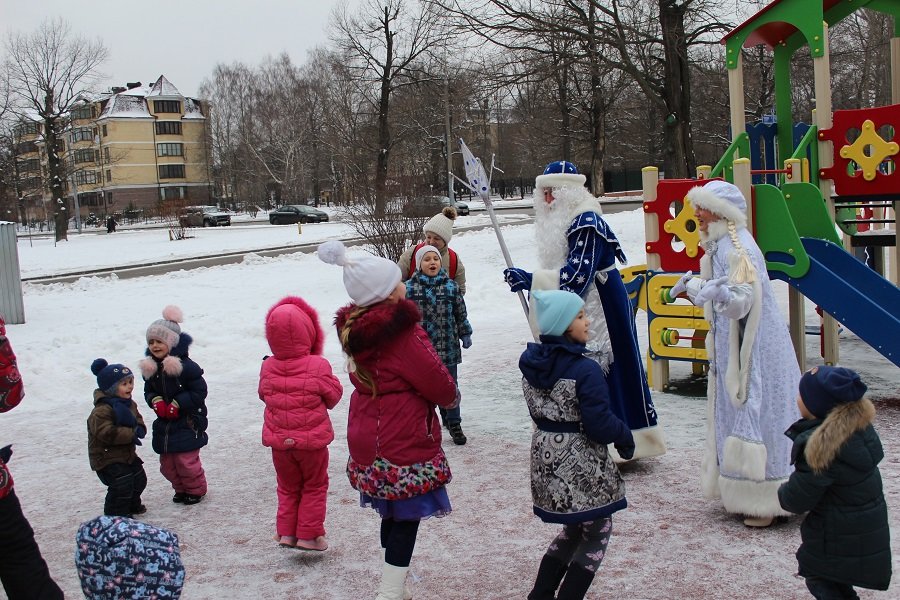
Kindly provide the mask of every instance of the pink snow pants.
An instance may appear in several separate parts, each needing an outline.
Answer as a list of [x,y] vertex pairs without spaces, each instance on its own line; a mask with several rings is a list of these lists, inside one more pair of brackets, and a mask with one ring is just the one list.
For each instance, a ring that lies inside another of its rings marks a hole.
[[165,453],[160,455],[160,471],[165,478],[170,481],[175,492],[201,496],[207,494],[207,483],[202,465],[199,456],[200,448],[188,452]]
[[300,539],[308,540],[325,535],[324,523],[326,512],[327,493],[329,481],[327,469],[329,460],[328,448],[313,450],[272,450],[273,463],[276,471],[278,504],[276,527],[278,536],[294,536]]

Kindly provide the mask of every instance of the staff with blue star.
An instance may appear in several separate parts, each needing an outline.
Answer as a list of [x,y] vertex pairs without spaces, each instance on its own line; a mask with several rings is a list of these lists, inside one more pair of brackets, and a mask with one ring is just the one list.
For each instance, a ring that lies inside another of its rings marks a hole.
[[532,272],[512,266],[504,270],[505,281],[513,292],[559,289],[573,292],[584,298],[586,315],[591,322],[589,330],[588,355],[602,366],[610,388],[612,411],[631,428],[636,447],[633,459],[665,454],[666,447],[647,383],[636,333],[633,310],[616,264],[626,262],[626,257],[614,233],[603,218],[600,203],[585,187],[586,177],[579,173],[575,165],[567,161],[553,161],[536,180],[534,192],[535,226],[539,268]]

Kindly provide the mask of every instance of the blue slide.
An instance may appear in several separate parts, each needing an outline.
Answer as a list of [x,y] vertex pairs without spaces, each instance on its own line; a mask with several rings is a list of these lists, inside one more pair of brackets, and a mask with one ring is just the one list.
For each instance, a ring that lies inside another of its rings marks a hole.
[[818,305],[893,363],[900,368],[900,289],[855,258],[841,247],[829,241],[811,238],[801,238],[802,244],[810,259],[810,269],[803,277],[795,278],[778,271],[770,271],[770,278],[784,280]]

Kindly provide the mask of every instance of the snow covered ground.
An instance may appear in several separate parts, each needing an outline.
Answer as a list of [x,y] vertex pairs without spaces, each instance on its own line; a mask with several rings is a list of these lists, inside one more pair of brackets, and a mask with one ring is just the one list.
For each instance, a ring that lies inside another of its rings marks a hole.
[[[104,489],[87,462],[85,420],[91,410],[95,380],[88,367],[96,356],[135,367],[145,348],[144,331],[166,304],[178,304],[186,314],[183,329],[195,337],[191,355],[205,370],[209,385],[210,445],[201,452],[211,488],[206,500],[194,507],[172,504],[170,487],[158,471],[156,457],[147,444],[139,449],[148,474],[145,521],[175,530],[181,537],[187,577],[184,600],[245,598],[362,599],[374,597],[380,570],[377,514],[358,507],[358,498],[345,478],[347,412],[350,387],[331,320],[336,309],[347,301],[340,269],[300,252],[271,259],[250,254],[243,263],[134,279],[84,278],[72,284],[24,285],[26,324],[8,327],[27,388],[23,405],[0,417],[0,443],[13,443],[12,469],[18,493],[52,573],[70,598],[81,597],[73,561],[75,531],[79,523],[102,513]],[[522,398],[517,360],[530,336],[519,302],[502,281],[503,260],[492,229],[455,234],[452,244],[468,268],[467,306],[474,331],[472,348],[465,351],[460,375],[467,446],[444,443],[455,476],[448,488],[455,511],[448,518],[427,520],[422,525],[412,567],[416,599],[523,599],[531,586],[542,553],[557,530],[531,515],[528,467],[531,424]],[[615,530],[606,559],[588,597],[635,600],[689,598],[807,598],[803,580],[794,576],[799,517],[765,530],[751,530],[699,494],[697,480],[704,432],[705,382],[691,381],[687,363],[672,363],[676,392],[653,395],[670,447],[666,455],[624,466],[630,508],[614,516]],[[328,335],[324,353],[345,385],[345,397],[331,415],[337,433],[331,451],[327,554],[314,555],[281,549],[274,544],[275,480],[269,451],[260,444],[263,405],[256,394],[260,358],[268,352],[263,329],[265,311],[286,293],[300,295],[317,308]],[[104,264],[141,261],[324,239],[349,233],[343,224],[306,225],[300,238],[294,226],[249,226],[196,230],[194,239],[170,243],[163,230],[75,236],[58,246],[20,239],[19,248],[23,276],[67,271]],[[877,425],[887,453],[881,468],[894,532],[894,556],[900,556],[900,372],[847,331],[841,341],[842,361],[861,373],[879,410]],[[643,262],[643,214],[637,211],[608,216],[633,265]],[[503,228],[513,261],[525,268],[535,267],[532,225]],[[458,219],[459,227],[488,219],[482,212]],[[862,599],[896,597],[896,592],[860,592]],[[807,338],[811,365],[818,353],[818,337]],[[777,284],[785,306],[785,288]],[[146,420],[153,413],[141,405]]]

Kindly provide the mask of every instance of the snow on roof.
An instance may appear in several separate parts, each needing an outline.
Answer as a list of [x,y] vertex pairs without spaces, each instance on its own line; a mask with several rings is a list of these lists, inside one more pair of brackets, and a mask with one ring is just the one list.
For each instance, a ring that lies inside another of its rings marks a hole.
[[117,117],[140,118],[151,118],[147,105],[143,95],[133,95],[121,93],[113,96],[107,104],[99,118]]
[[154,84],[146,96],[168,96],[183,97],[177,88],[166,79],[164,75],[161,75]]
[[205,119],[200,103],[198,100],[190,98],[185,98],[185,107],[183,119],[189,119],[200,120]]

